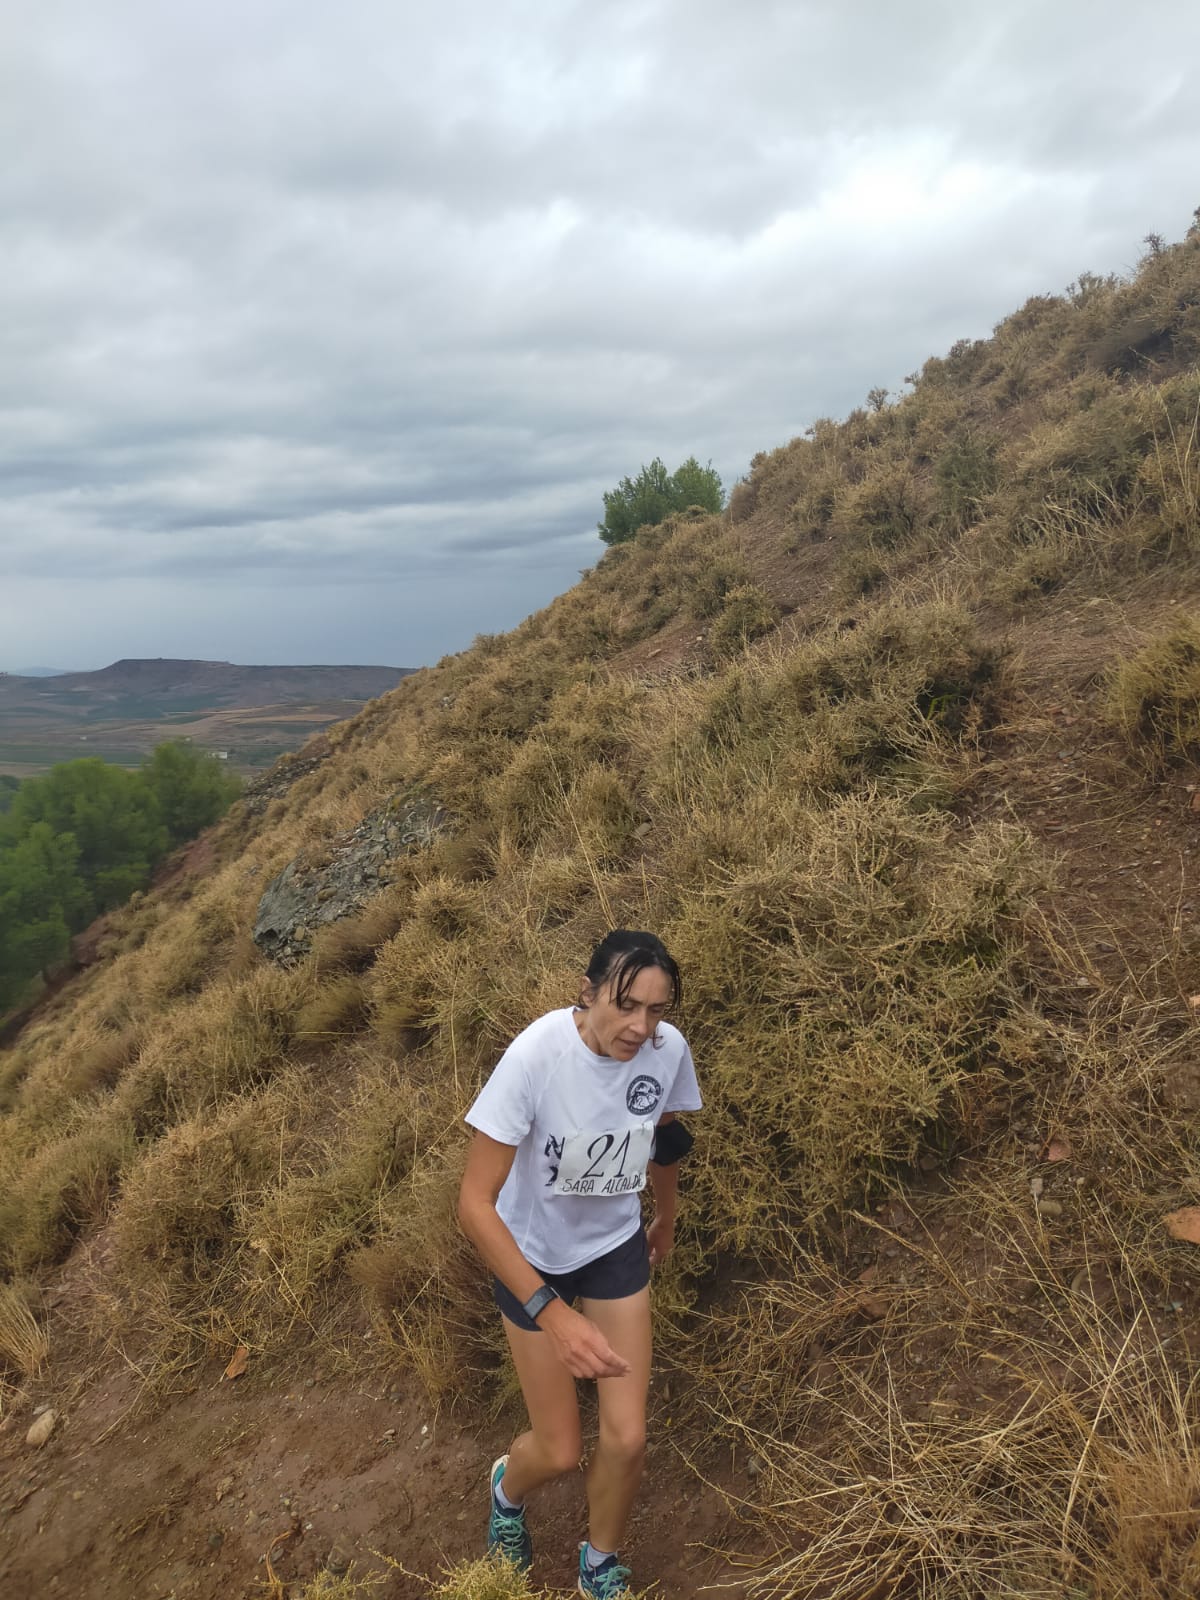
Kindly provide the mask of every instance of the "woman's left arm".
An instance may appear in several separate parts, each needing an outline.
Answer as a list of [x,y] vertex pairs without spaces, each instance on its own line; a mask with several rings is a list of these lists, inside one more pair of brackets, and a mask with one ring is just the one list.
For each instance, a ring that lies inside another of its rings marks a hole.
[[[654,1196],[655,1214],[647,1230],[650,1265],[655,1267],[664,1260],[673,1246],[678,1184],[678,1162],[663,1166],[651,1161],[648,1168],[648,1178]],[[675,1120],[674,1112],[666,1112],[658,1121],[659,1127]]]

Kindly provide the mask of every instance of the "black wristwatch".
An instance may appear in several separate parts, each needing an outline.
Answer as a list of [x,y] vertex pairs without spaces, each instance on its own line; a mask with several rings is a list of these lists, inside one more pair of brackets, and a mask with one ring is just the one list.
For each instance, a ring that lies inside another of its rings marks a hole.
[[555,1290],[549,1284],[542,1284],[523,1305],[524,1312],[532,1321],[536,1322],[538,1316],[552,1300],[560,1298]]

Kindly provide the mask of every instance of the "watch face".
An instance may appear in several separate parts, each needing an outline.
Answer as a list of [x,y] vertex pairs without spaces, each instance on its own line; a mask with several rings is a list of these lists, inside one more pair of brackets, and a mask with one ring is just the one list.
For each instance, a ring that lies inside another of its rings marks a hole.
[[536,1320],[537,1316],[553,1299],[557,1298],[556,1292],[548,1285],[542,1285],[523,1306],[526,1315],[532,1320]]

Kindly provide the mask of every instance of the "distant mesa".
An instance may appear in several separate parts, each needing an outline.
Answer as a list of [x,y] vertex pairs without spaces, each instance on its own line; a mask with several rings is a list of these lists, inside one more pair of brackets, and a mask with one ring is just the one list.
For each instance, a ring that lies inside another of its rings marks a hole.
[[241,665],[228,662],[169,658],[123,658],[104,668],[89,672],[69,672],[57,676],[82,683],[111,685],[128,683],[143,691],[150,686],[180,688],[185,686],[197,688],[216,684],[260,680],[281,674],[311,681],[317,675],[335,675],[339,680],[348,675],[372,676],[390,686],[401,677],[416,669],[358,665]]
[[258,771],[324,728],[354,715],[364,703],[387,694],[415,669],[365,665],[241,665],[228,662],[165,658],[124,658],[96,671],[38,675],[0,674],[0,771],[26,777],[59,761],[79,758],[84,743],[88,754],[135,766],[164,738],[182,739],[224,754],[233,764]]
[[123,658],[99,670],[48,675],[11,675],[0,681],[0,699],[11,697],[20,684],[40,698],[91,693],[104,702],[134,694],[140,699],[202,696],[212,706],[250,706],[297,703],[331,699],[365,700],[386,692],[415,669],[360,665],[241,665],[227,662],[166,658]]

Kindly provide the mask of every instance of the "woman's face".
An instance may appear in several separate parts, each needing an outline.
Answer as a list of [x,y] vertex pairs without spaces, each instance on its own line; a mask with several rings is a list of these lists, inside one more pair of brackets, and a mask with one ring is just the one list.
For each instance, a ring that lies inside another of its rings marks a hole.
[[643,1043],[651,1036],[669,1008],[673,993],[671,977],[659,967],[642,968],[633,981],[623,1001],[617,1002],[613,980],[594,986],[585,980],[584,993],[587,1009],[576,1013],[575,1018],[582,1040],[594,1053],[624,1062],[631,1060]]

